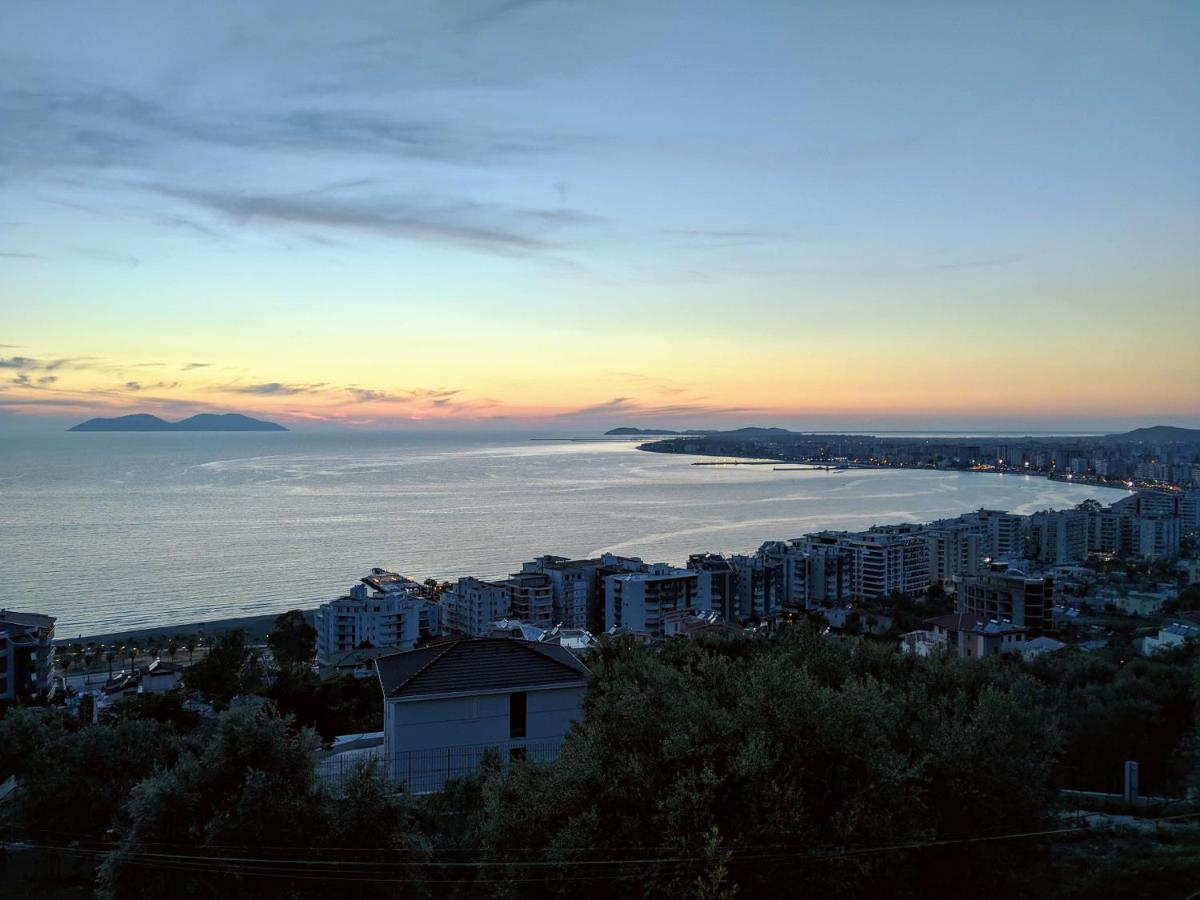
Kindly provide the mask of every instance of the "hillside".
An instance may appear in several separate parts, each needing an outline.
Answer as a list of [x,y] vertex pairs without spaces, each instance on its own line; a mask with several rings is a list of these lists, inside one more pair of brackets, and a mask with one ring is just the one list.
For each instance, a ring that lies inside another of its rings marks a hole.
[[1200,429],[1194,429],[1171,426],[1159,425],[1135,429],[1127,433],[1106,435],[1104,439],[1108,441],[1168,443],[1200,443]]

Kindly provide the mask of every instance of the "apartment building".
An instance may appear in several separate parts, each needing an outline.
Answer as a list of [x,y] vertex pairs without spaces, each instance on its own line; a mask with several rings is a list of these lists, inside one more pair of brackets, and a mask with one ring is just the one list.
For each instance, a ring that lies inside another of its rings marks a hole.
[[429,598],[420,584],[404,576],[376,568],[346,595],[320,605],[315,616],[318,665],[328,665],[348,651],[365,646],[380,648],[410,648],[423,635],[437,635],[444,631],[441,606]]
[[451,631],[470,636],[486,636],[491,632],[492,624],[511,616],[510,597],[508,586],[500,582],[486,581],[472,577],[458,579],[453,587],[443,593],[442,600],[447,626]]
[[605,580],[605,629],[622,628],[662,638],[665,634],[665,618],[669,613],[690,610],[708,610],[712,599],[701,594],[699,573],[695,570],[673,567],[667,564],[653,564],[645,571],[608,575]]
[[988,572],[960,577],[957,593],[957,611],[986,621],[1006,622],[1019,627],[1027,628],[1035,635],[1051,626],[1054,591],[1054,578],[1029,576],[1015,569],[1002,572]]
[[54,666],[54,617],[32,613],[22,613],[0,608],[0,701],[36,701],[42,699],[49,688]]

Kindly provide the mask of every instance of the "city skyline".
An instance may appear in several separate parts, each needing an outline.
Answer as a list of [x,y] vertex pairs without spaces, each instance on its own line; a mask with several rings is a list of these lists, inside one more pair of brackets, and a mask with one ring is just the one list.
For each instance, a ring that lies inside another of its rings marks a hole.
[[1198,426],[1200,246],[1200,65],[1190,47],[1200,16],[1186,4],[1070,6],[996,11],[955,7],[819,9],[574,4],[552,1],[392,5],[223,7],[219,16],[146,4],[120,18],[85,3],[0,10],[0,113],[10,125],[0,143],[0,426],[54,428],[91,416],[146,411],[170,417],[230,409],[296,426],[582,429],[625,424],[690,427],[1119,429],[1155,423]]

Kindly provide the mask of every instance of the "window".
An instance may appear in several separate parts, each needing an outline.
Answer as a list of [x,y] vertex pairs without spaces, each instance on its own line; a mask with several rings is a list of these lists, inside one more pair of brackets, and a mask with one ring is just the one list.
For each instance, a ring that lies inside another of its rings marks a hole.
[[509,695],[510,739],[523,738],[527,735],[527,696],[525,692],[517,692]]

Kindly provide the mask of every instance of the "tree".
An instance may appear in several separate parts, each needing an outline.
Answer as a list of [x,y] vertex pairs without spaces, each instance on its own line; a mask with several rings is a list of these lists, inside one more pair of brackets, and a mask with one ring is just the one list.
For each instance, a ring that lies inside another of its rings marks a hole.
[[275,629],[267,636],[267,643],[273,654],[277,663],[281,668],[305,666],[310,665],[315,649],[317,631],[307,620],[304,613],[299,610],[292,610],[282,614],[275,619]]
[[[99,873],[103,894],[121,898],[263,897],[312,898],[346,895],[347,870],[339,865],[350,847],[358,854],[375,849],[401,852],[355,857],[378,868],[396,863],[390,877],[407,880],[421,877],[411,864],[420,861],[421,845],[411,804],[369,770],[354,772],[336,797],[316,781],[315,768],[319,745],[314,733],[269,710],[238,709],[223,713],[210,740],[134,787],[128,807],[128,819],[119,828],[120,846],[105,857]],[[235,858],[274,858],[277,862],[260,877],[255,874],[265,866],[207,866],[204,878],[179,879],[177,869],[144,865],[146,846],[171,846],[178,855],[194,852],[211,860],[226,854]],[[372,893],[370,882],[356,878],[354,896],[396,897],[396,884],[383,881]],[[303,848],[308,865],[296,866],[293,848]],[[419,884],[405,885],[404,896],[422,897]],[[319,876],[326,867],[344,880],[324,882]],[[294,881],[276,876],[289,870],[304,874]]]
[[156,721],[117,718],[98,724],[82,724],[74,714],[63,712],[37,713],[16,709],[0,721],[0,769],[19,776],[21,788],[16,797],[15,821],[28,833],[61,839],[64,829],[73,838],[101,840],[136,783],[152,774],[157,766],[172,762],[180,749],[179,733]]
[[274,681],[263,693],[276,704],[280,712],[294,717],[297,726],[313,728],[327,743],[340,734],[378,731],[382,729],[382,704],[378,681],[374,678],[337,677],[322,681],[310,670],[305,668],[291,668],[280,671]]
[[190,666],[185,677],[188,688],[197,691],[217,709],[226,708],[232,698],[253,688],[257,683],[257,659],[251,648],[247,646],[244,632],[238,628],[222,634],[214,640],[207,654],[201,661]]

